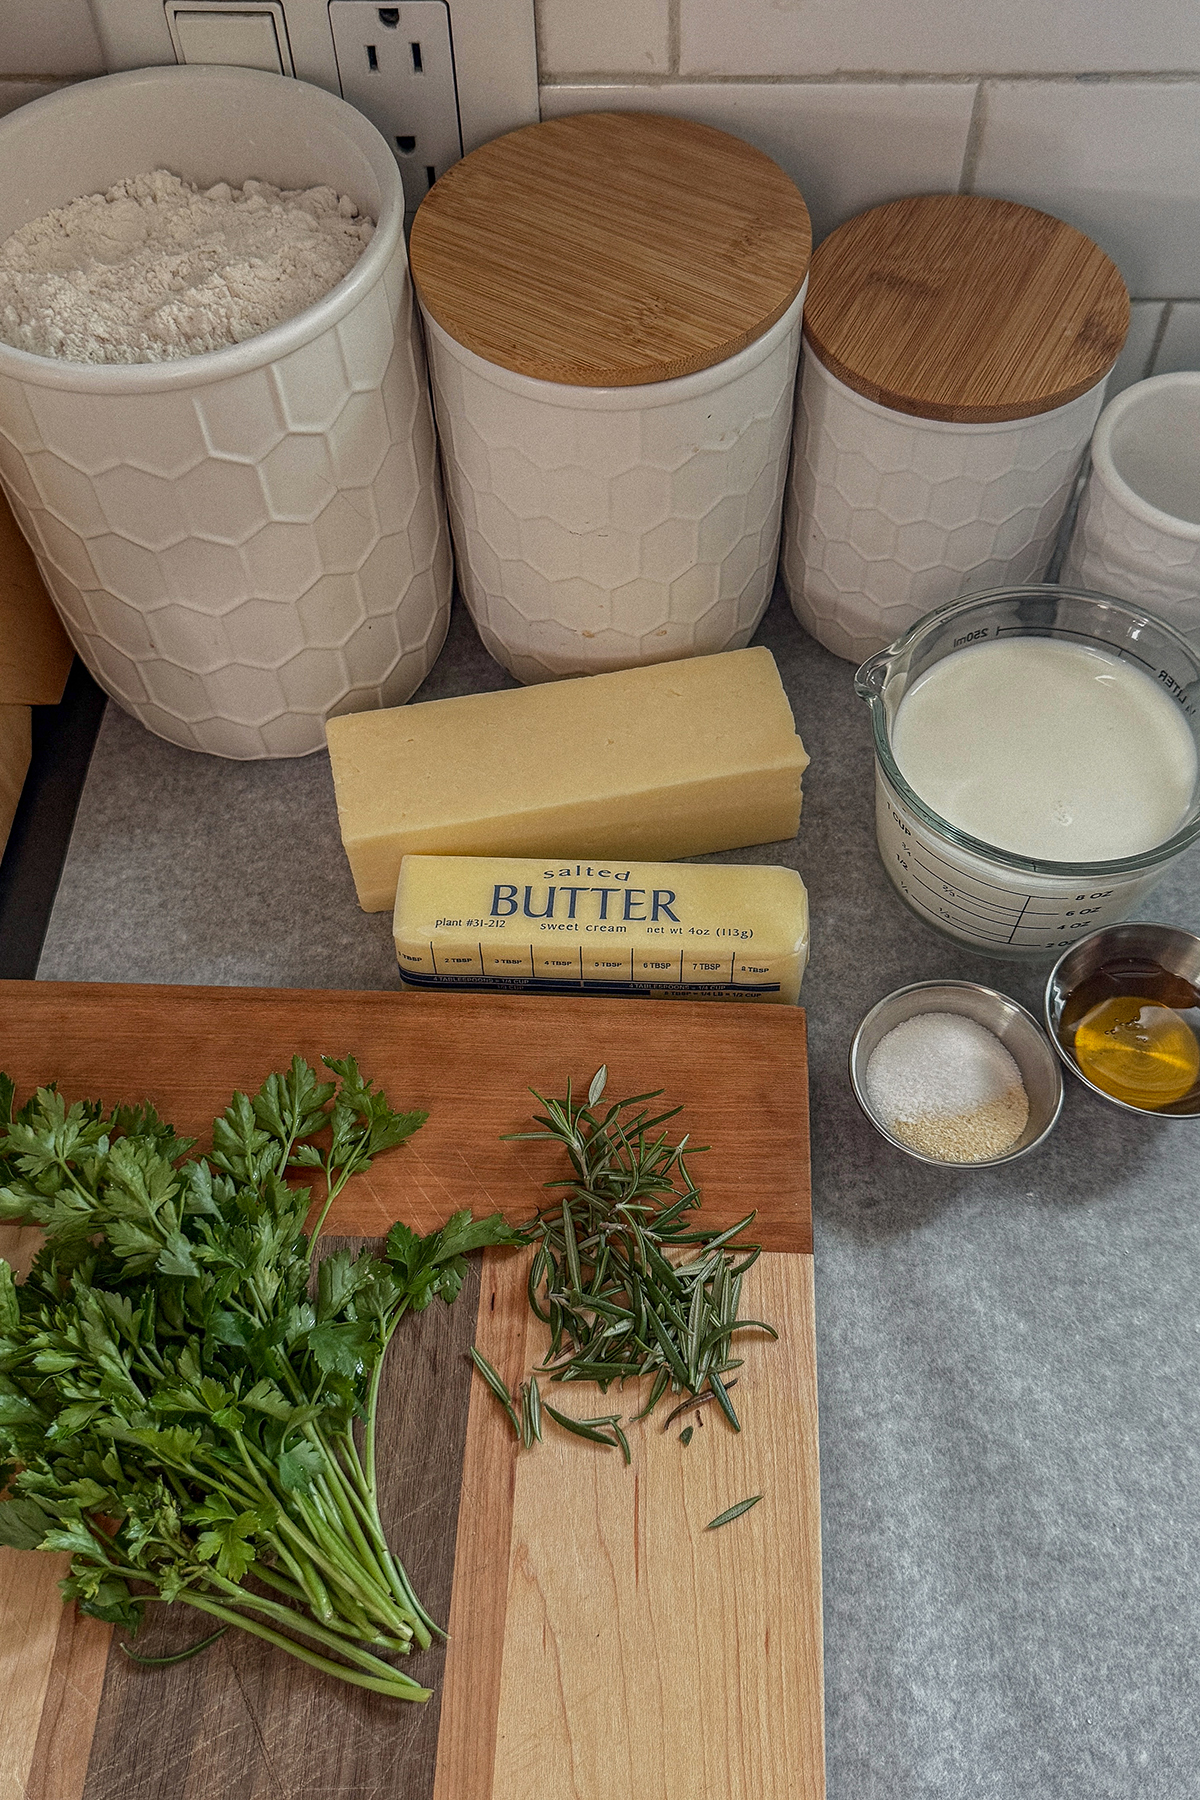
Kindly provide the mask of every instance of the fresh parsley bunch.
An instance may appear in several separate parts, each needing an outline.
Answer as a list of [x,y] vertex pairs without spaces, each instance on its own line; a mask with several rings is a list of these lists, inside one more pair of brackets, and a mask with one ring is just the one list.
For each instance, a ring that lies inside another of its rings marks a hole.
[[[0,1493],[0,1544],[70,1553],[64,1597],[136,1634],[148,1599],[177,1602],[264,1639],[329,1674],[396,1698],[426,1699],[429,1692],[378,1655],[427,1647],[437,1631],[385,1540],[377,1505],[375,1418],[384,1351],[404,1313],[459,1294],[470,1250],[519,1238],[498,1214],[480,1221],[463,1211],[425,1239],[396,1223],[380,1256],[341,1250],[320,1260],[313,1285],[314,1243],[332,1202],[352,1176],[411,1135],[428,1115],[396,1112],[350,1059],[323,1059],[335,1080],[323,1081],[297,1056],[286,1074],[272,1074],[253,1098],[238,1092],[214,1127],[212,1153],[201,1157],[150,1109],[66,1102],[45,1088],[14,1114],[14,1083],[0,1074],[0,1219],[35,1221],[47,1238],[23,1284],[0,1259]],[[304,1228],[313,1193],[284,1179],[297,1166],[321,1178],[323,1210],[311,1235]]]

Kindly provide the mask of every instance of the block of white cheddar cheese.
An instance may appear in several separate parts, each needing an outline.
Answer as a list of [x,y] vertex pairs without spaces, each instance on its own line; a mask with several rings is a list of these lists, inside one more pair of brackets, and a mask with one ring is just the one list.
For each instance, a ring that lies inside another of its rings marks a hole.
[[770,650],[754,648],[530,687],[470,695],[330,719],[327,734],[342,836],[363,910],[376,911],[393,906],[401,858],[407,853],[669,860],[792,837],[797,829],[806,756]]
[[598,858],[563,860],[409,855],[403,858],[396,894],[394,933],[399,969],[406,983],[416,986],[766,1001],[796,1003],[807,959],[809,926],[806,889],[798,873],[781,867],[638,862]]

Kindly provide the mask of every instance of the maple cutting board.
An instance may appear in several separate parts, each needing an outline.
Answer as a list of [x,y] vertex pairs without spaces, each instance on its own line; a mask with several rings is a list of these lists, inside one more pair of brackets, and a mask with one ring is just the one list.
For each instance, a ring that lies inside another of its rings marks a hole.
[[[380,1411],[381,1503],[387,1533],[433,1615],[449,1622],[450,1642],[407,1665],[436,1692],[427,1706],[402,1705],[329,1680],[238,1632],[194,1660],[156,1671],[135,1667],[108,1628],[62,1608],[55,1587],[63,1559],[0,1549],[0,1800],[537,1800],[820,1800],[824,1793],[818,1470],[804,1013],[789,1008],[623,1000],[0,983],[0,1063],[26,1092],[52,1078],[68,1098],[151,1099],[177,1127],[202,1137],[236,1086],[251,1090],[292,1055],[353,1054],[398,1107],[429,1107],[429,1124],[350,1186],[328,1221],[337,1239],[378,1235],[398,1216],[427,1231],[460,1205],[526,1218],[563,1164],[553,1147],[499,1140],[529,1124],[530,1084],[557,1095],[609,1064],[609,1097],[660,1086],[685,1108],[675,1125],[713,1148],[696,1162],[707,1218],[723,1226],[757,1206],[755,1234],[768,1250],[746,1278],[744,1309],[779,1326],[781,1341],[740,1340],[739,1435],[703,1408],[688,1449],[657,1420],[631,1427],[632,1464],[550,1427],[543,1445],[519,1454],[500,1408],[469,1372],[472,1341],[514,1382],[541,1358],[544,1336],[525,1299],[527,1252],[487,1252],[452,1308],[438,1303],[400,1329],[390,1351]],[[187,1609],[154,1607],[137,1647],[162,1656],[202,1636]],[[37,1234],[0,1226],[0,1253],[26,1263]],[[717,1512],[756,1492],[762,1503],[717,1533],[704,1529]],[[563,1389],[555,1399],[578,1416],[597,1409],[596,1390]],[[605,1402],[631,1414],[641,1403],[632,1389]]]

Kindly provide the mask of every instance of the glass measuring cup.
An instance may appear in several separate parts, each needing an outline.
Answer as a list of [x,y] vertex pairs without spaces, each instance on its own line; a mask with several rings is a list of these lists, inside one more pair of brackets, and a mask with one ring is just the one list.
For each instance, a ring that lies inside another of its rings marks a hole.
[[892,726],[905,691],[929,666],[970,645],[1019,636],[1074,640],[1103,649],[1144,669],[1182,710],[1200,750],[1200,651],[1165,623],[1131,603],[1094,593],[1048,585],[1030,585],[970,595],[927,614],[891,646],[868,659],[857,671],[854,691],[870,705],[875,753],[877,841],[885,869],[903,900],[917,915],[945,935],[980,952],[1013,960],[1045,960],[1094,930],[1125,919],[1200,834],[1200,785],[1180,828],[1162,844],[1140,854],[1107,861],[1067,863],[1029,858],[988,844],[940,818],[905,781],[892,754]]

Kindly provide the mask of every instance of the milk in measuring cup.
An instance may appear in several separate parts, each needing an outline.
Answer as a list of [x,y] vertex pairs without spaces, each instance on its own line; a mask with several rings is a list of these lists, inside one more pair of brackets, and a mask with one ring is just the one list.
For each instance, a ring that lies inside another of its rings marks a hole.
[[1094,862],[1141,854],[1172,837],[1187,815],[1197,779],[1196,741],[1177,706],[1148,675],[1129,662],[1079,642],[1024,638],[970,646],[937,662],[913,683],[900,702],[892,732],[892,749],[899,769],[916,793],[942,818],[980,840],[1023,856],[1061,862]]
[[[1154,679],[1131,662],[1077,641],[1019,637],[969,646],[933,664],[905,692],[892,723],[891,746],[897,767],[915,793],[944,821],[988,845],[1037,862],[1094,865],[1151,851],[1177,832],[1189,814],[1198,775],[1195,738],[1181,709]],[[880,771],[877,798],[880,848],[892,879],[913,908],[956,937],[1003,954],[1056,948],[1084,932],[1126,916],[1159,873],[1106,880],[1093,865],[1088,881],[1014,870],[970,853],[920,824]]]

